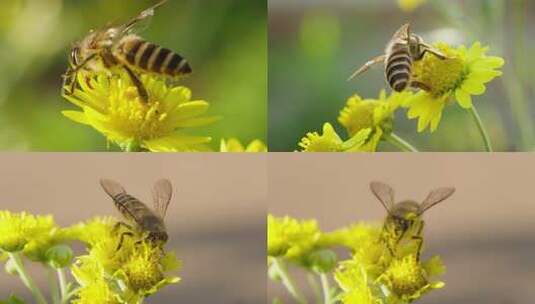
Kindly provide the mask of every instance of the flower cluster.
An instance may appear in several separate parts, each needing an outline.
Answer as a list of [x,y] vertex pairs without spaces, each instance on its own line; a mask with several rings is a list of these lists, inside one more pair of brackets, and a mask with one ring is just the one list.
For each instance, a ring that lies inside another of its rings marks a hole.
[[12,213],[8,211],[0,211],[0,250],[4,252],[15,253],[21,253],[32,261],[43,262],[45,263],[50,261],[50,249],[59,244],[67,240],[68,238],[64,231],[58,227],[50,215],[44,216],[37,216],[29,214],[25,212],[17,213]]
[[401,92],[392,92],[389,96],[382,90],[377,99],[364,99],[357,95],[350,97],[338,117],[338,121],[347,133],[347,139],[339,135],[330,123],[324,123],[323,134],[311,132],[301,139],[298,145],[303,152],[350,152],[355,151],[372,152],[377,150],[377,146],[383,139],[407,150],[416,150],[393,134],[393,121],[396,111],[405,108],[409,119],[418,119],[418,133],[429,129],[432,133],[437,129],[445,107],[454,98],[463,109],[474,110],[471,96],[483,94],[486,89],[485,84],[502,74],[499,68],[503,66],[504,60],[499,57],[487,55],[488,48],[482,47],[480,43],[476,42],[469,48],[462,46],[454,48],[444,43],[438,43],[432,46],[447,57],[442,59],[427,51],[423,58],[413,63],[411,79],[414,83],[419,83],[418,88]]
[[[383,234],[380,226],[374,224],[358,223],[330,232],[322,232],[319,228],[317,222],[313,220],[302,221],[288,217],[278,218],[268,214],[268,235],[267,246],[269,259],[276,259],[277,274],[274,278],[284,275],[281,265],[288,263],[316,273],[333,273],[339,288],[333,297],[346,304],[374,304],[381,303],[404,304],[412,302],[430,291],[443,287],[445,283],[431,279],[443,273],[445,268],[438,256],[432,258],[424,262],[420,261],[418,257],[417,247],[410,244],[404,244],[404,250],[397,250],[395,255],[391,254],[388,247],[392,240],[384,240],[390,236]],[[339,261],[333,250],[337,247],[342,247],[348,249],[352,256],[348,259]]]
[[76,258],[73,266],[72,273],[81,287],[77,294],[77,299],[72,303],[92,303],[96,302],[103,303],[139,303],[147,296],[153,294],[166,285],[176,283],[181,279],[173,276],[167,276],[166,273],[178,269],[181,264],[173,254],[164,252],[162,248],[149,242],[141,232],[131,235],[123,234],[128,231],[116,225],[116,221],[110,218],[96,218],[74,228],[80,239],[86,243],[89,249],[87,254]]
[[[58,272],[58,285],[61,285],[61,294],[58,288],[52,291],[53,303],[87,303],[140,303],[147,296],[155,293],[164,286],[179,282],[179,277],[169,276],[168,272],[178,269],[181,263],[172,252],[168,252],[146,240],[146,234],[121,230],[114,218],[97,218],[65,228],[58,227],[52,217],[31,215],[25,212],[15,213],[0,210],[0,261],[6,261],[6,271],[18,275],[34,296],[36,303],[42,304],[46,303],[46,299],[26,271],[22,259],[24,257],[32,261],[39,262],[46,267]],[[81,241],[88,247],[87,254],[76,257],[68,244],[73,241]],[[71,268],[77,284],[67,283],[63,271],[67,267]],[[16,303],[16,297],[13,297],[12,303]]]
[[344,140],[338,135],[333,127],[330,123],[325,123],[323,129],[323,134],[321,135],[315,132],[308,133],[299,144],[302,152],[375,152],[381,139],[386,135],[390,134],[392,130],[393,120],[393,115],[395,111],[406,97],[408,93],[394,93],[388,96],[386,95],[385,91],[381,91],[379,95],[378,99],[364,99],[357,95],[352,96],[347,100],[346,105],[340,112],[337,120],[347,133],[348,140]]

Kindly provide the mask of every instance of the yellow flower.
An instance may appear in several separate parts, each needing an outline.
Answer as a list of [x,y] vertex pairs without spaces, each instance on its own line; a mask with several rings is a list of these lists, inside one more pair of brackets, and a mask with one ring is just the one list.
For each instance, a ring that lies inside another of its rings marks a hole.
[[267,148],[265,144],[260,140],[256,139],[251,142],[245,147],[243,145],[240,141],[234,138],[231,138],[227,140],[221,138],[220,148],[220,152],[267,152]]
[[[138,233],[123,227],[116,228],[115,223],[111,218],[96,218],[71,228],[69,232],[71,236],[76,237],[90,246],[88,254],[78,257],[72,269],[73,275],[79,284],[89,290],[96,284],[100,284],[101,278],[106,278],[106,282],[123,302],[134,303],[139,299],[154,293],[166,285],[176,283],[180,280],[178,277],[168,276],[166,272],[174,270],[180,267],[180,262],[173,253],[168,253],[159,247],[146,240],[146,233]],[[124,236],[120,249],[118,246],[123,232],[133,232],[134,236]],[[113,289],[113,286],[123,286],[120,291]]]
[[164,80],[148,75],[142,75],[141,80],[148,93],[149,99],[147,103],[140,99],[137,89],[126,72],[122,71],[110,76],[104,73],[86,72],[82,71],[77,74],[77,83],[80,88],[75,89],[73,95],[66,95],[65,98],[75,105],[80,107],[81,111],[63,111],[62,114],[76,122],[91,126],[105,136],[108,141],[115,143],[127,151],[143,149],[156,152],[189,151],[202,151],[207,150],[206,144],[212,139],[207,136],[194,136],[186,134],[183,130],[208,125],[216,121],[217,117],[204,116],[209,107],[209,103],[202,100],[191,100],[191,92],[188,88],[180,86],[174,87],[169,87]]
[[355,250],[362,247],[369,239],[374,241],[378,240],[380,232],[380,228],[375,225],[372,225],[364,223],[357,223],[359,224],[354,224],[347,227],[323,234],[320,241],[321,244],[327,247],[337,246],[341,246],[346,247],[350,249]]
[[374,289],[372,282],[369,282],[368,276],[365,269],[357,259],[350,260],[341,262],[339,267],[335,273],[335,279],[342,290],[340,297],[343,304],[383,304],[382,300],[377,295],[378,291]]
[[59,241],[57,235],[58,229],[51,215],[45,216],[34,216],[25,212],[17,213],[12,213],[8,211],[0,211],[0,249],[9,252],[23,251],[26,256],[33,260],[40,261],[46,261],[46,251],[53,246]]
[[104,236],[108,238],[111,237],[110,232],[113,228],[117,220],[111,217],[96,217],[81,223],[77,224],[71,227],[63,229],[63,233],[65,237],[71,240],[78,240],[83,242],[87,244],[91,247],[102,241]]
[[277,218],[270,214],[268,215],[267,230],[267,247],[269,256],[278,257],[283,256],[290,259],[298,259],[311,252],[315,247],[321,235],[317,222],[313,220],[301,221],[289,217]]
[[103,304],[117,304],[124,303],[110,287],[104,279],[105,278],[101,278],[97,280],[86,286],[81,287],[76,294],[77,298],[71,301],[74,304],[92,304],[96,303]]
[[370,134],[366,140],[365,144],[360,147],[360,151],[376,151],[379,142],[385,134],[390,134],[392,130],[393,119],[395,110],[411,96],[411,92],[394,92],[387,97],[386,93],[383,89],[379,95],[379,99],[363,99],[359,96],[355,94],[347,100],[346,106],[341,110],[338,119],[341,125],[345,127],[349,136],[353,136],[363,130],[371,129]]
[[426,0],[397,0],[399,6],[403,11],[410,12],[414,10],[428,1]]
[[444,43],[438,43],[434,46],[447,56],[447,59],[442,60],[431,54],[427,53],[422,60],[413,63],[413,79],[423,84],[426,89],[418,92],[403,105],[409,108],[408,115],[409,119],[418,118],[418,133],[429,127],[431,132],[435,131],[439,124],[444,107],[453,96],[462,108],[468,109],[472,107],[472,95],[482,95],[486,89],[485,84],[503,73],[497,69],[503,66],[504,60],[499,57],[486,55],[488,48],[481,46],[480,42],[476,42],[468,50],[464,45],[454,49]]
[[394,296],[408,302],[411,302],[419,298],[431,290],[441,288],[444,286],[444,282],[429,282],[427,273],[420,263],[416,259],[416,255],[411,254],[399,259],[394,259],[386,271],[378,280],[385,283]]
[[380,139],[380,135],[375,134],[374,136],[369,136],[372,132],[371,128],[362,129],[347,141],[343,141],[333,128],[331,124],[325,123],[323,126],[323,134],[321,135],[316,132],[309,132],[306,136],[302,138],[299,144],[301,148],[301,152],[348,152],[369,151],[369,142],[377,143]]
[[163,275],[162,268],[159,262],[161,253],[159,251],[155,251],[155,247],[145,242],[143,242],[139,249],[134,251],[133,253],[121,267],[128,279],[128,283],[131,288],[136,291],[143,290],[149,290],[160,281],[163,279]]

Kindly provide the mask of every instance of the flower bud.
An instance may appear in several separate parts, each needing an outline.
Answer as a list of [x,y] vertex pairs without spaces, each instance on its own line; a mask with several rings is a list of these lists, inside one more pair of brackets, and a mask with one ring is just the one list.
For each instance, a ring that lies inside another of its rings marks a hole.
[[332,271],[336,267],[337,261],[337,257],[336,253],[331,250],[327,249],[322,249],[314,252],[309,255],[307,260],[312,269],[317,272],[322,273],[326,273]]
[[69,246],[65,245],[57,245],[52,247],[47,250],[46,255],[49,265],[55,268],[62,268],[68,266],[71,262],[73,258],[73,251]]

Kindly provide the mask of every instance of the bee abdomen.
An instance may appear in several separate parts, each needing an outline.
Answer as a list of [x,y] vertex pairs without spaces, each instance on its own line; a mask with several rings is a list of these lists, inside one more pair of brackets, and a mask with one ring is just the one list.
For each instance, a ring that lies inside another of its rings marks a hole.
[[113,200],[116,206],[121,213],[127,217],[134,219],[136,219],[136,217],[133,211],[134,211],[138,208],[140,204],[142,205],[137,199],[125,193],[120,193],[113,197]]
[[187,60],[178,54],[166,48],[161,47],[155,44],[140,39],[136,39],[128,42],[123,46],[126,61],[131,65],[146,71],[161,74],[166,74],[170,76],[177,76],[191,73],[191,68],[188,63]]
[[409,84],[411,73],[411,63],[412,63],[410,55],[405,48],[392,53],[388,58],[385,70],[386,77],[389,84],[392,89],[399,92],[404,90]]

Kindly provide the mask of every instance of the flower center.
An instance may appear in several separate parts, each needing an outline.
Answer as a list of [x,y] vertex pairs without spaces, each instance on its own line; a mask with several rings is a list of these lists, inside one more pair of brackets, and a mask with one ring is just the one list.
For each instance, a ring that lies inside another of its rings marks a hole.
[[341,124],[346,128],[350,136],[354,135],[364,128],[369,128],[374,126],[374,110],[377,104],[374,100],[362,100],[359,96],[355,95],[350,97],[345,108],[341,111],[338,119]]
[[156,100],[152,100],[147,103],[140,100],[137,90],[134,86],[130,86],[126,90],[120,91],[118,95],[114,96],[110,96],[110,101],[108,109],[110,117],[110,121],[114,123],[116,128],[122,131],[125,137],[132,137],[138,139],[148,139],[157,137],[169,131],[163,122],[167,116],[166,112],[162,108],[162,104]]
[[436,48],[449,58],[441,59],[428,52],[422,60],[414,62],[412,75],[413,79],[423,84],[427,88],[426,90],[434,97],[439,97],[452,91],[457,88],[459,84],[463,81],[467,73],[465,62],[459,53],[444,44],[438,44]]
[[423,271],[418,265],[414,255],[410,255],[400,260],[394,260],[387,271],[387,275],[390,280],[391,286],[394,292],[399,295],[412,295],[427,284]]

